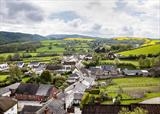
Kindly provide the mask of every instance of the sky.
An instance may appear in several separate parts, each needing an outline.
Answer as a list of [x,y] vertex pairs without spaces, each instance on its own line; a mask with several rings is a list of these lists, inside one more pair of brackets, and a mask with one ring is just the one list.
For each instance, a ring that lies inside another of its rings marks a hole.
[[45,36],[51,34],[78,34],[94,36],[107,38],[116,37],[128,36],[129,37],[139,37],[160,38],[160,0],[0,0],[0,31],[22,32],[24,33],[39,34]]

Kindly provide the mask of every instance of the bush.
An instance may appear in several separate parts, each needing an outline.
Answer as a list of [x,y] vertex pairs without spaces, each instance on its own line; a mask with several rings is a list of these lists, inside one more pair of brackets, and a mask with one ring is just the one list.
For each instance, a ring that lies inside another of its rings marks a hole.
[[91,94],[99,94],[100,92],[100,90],[98,89],[93,89],[88,92]]
[[87,104],[89,99],[89,93],[85,93],[83,96],[80,104],[80,108],[82,109],[84,104]]

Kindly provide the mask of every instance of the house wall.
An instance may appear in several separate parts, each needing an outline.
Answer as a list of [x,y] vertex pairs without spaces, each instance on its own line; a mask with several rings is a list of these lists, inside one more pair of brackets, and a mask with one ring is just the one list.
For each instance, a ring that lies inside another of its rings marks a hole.
[[18,114],[17,110],[18,112],[17,108],[17,104],[15,105],[8,110],[9,111],[4,112],[4,114]]
[[6,96],[10,97],[11,91],[10,91],[8,92],[7,92],[1,95],[2,96]]

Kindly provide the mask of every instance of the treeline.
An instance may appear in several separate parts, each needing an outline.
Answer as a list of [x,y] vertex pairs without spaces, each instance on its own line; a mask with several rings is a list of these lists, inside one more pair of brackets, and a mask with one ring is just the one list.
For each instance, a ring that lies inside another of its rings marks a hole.
[[129,44],[123,45],[125,44],[121,45],[123,44],[117,44],[115,45],[102,45],[104,46],[99,45],[96,47],[95,47],[94,51],[97,53],[105,53],[111,51],[116,52],[129,50],[135,48],[131,45]]
[[39,42],[28,42],[24,43],[16,43],[12,44],[0,45],[0,53],[8,53],[20,51],[32,52],[36,52],[36,49],[40,47],[41,47],[41,43]]
[[153,58],[141,58],[138,60],[140,68],[150,68],[154,66],[159,63],[160,63],[160,56]]
[[145,59],[145,58],[149,57],[147,58],[158,57],[160,54],[160,53],[156,53],[158,54],[153,54],[143,55],[145,54],[136,55],[122,56],[119,57],[119,59],[124,60],[137,60],[141,58]]

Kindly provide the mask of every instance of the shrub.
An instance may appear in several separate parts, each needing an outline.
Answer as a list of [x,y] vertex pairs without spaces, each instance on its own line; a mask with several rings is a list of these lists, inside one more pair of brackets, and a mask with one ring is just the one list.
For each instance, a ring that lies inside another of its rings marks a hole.
[[83,108],[83,105],[88,103],[89,97],[89,93],[85,93],[83,96],[80,104],[80,108]]
[[93,89],[88,92],[91,94],[99,94],[100,92],[100,90],[98,89]]

